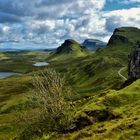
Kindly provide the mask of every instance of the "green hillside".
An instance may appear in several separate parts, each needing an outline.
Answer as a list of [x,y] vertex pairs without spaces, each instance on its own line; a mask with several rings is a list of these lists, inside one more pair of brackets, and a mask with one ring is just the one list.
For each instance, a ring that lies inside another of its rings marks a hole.
[[79,54],[77,53],[84,52],[84,48],[85,50],[87,49],[82,46],[77,42],[75,40],[69,39],[70,40],[66,40],[61,46],[57,48],[56,53],[57,54],[63,54],[67,53],[67,54],[72,53]]
[[[94,140],[128,140],[132,139],[136,140],[140,140],[140,128],[139,130],[140,122],[140,80],[136,81],[127,87],[120,89],[121,85],[126,81],[119,75],[119,71],[123,68],[122,74],[127,78],[128,54],[134,49],[136,42],[140,40],[140,30],[136,28],[126,28],[124,27],[116,29],[109,42],[107,47],[99,50],[94,53],[90,53],[78,43],[72,40],[67,41],[59,47],[55,53],[50,53],[49,55],[35,54],[35,52],[26,53],[22,59],[26,60],[24,63],[23,67],[20,66],[21,58],[20,56],[16,57],[13,62],[9,61],[13,56],[1,53],[0,56],[3,58],[7,65],[7,70],[16,70],[17,66],[19,72],[24,69],[24,75],[19,75],[0,80],[0,140],[10,140],[14,139],[18,140],[46,140],[50,139],[55,140]],[[38,123],[40,120],[38,119],[41,108],[35,102],[31,102],[30,97],[34,93],[32,81],[34,73],[40,73],[40,69],[45,75],[47,67],[48,68],[54,69],[66,77],[68,87],[72,88],[70,101],[74,109],[74,115],[72,115],[74,121],[72,126],[69,131],[63,132],[46,132],[46,128],[42,128]],[[42,60],[49,62],[48,66],[41,68],[27,67],[31,64],[36,61]],[[0,67],[6,69],[3,60]],[[32,61],[27,61],[28,57]],[[14,64],[14,67],[11,65]]]
[[[91,94],[99,92],[100,93],[104,91],[104,90],[113,89],[118,89],[124,81],[123,80],[118,74],[118,72],[121,68],[126,67],[126,68],[123,72],[126,77],[127,77],[127,73],[128,57],[129,53],[135,48],[136,42],[136,41],[140,40],[139,36],[137,36],[140,32],[140,30],[136,28],[128,27],[124,28],[123,26],[123,28],[119,28],[115,30],[109,42],[107,47],[99,50],[95,53],[91,53],[85,57],[71,59],[67,59],[67,60],[63,59],[61,62],[57,60],[52,63],[51,67],[61,71],[66,74],[66,76],[72,85],[80,94],[80,95],[87,96]],[[119,34],[129,40],[132,40],[130,35],[132,34],[133,35],[133,40],[137,40],[132,42],[134,43],[129,42],[125,42],[121,39],[115,36]],[[115,43],[114,40],[112,42],[112,38],[115,38]]]
[[[139,140],[140,138],[140,127],[139,129],[140,123],[140,93],[139,95],[140,87],[140,80],[138,80],[128,87],[118,91],[113,90],[111,91],[105,92],[101,97],[99,96],[94,96],[82,102],[87,102],[84,104],[80,104],[77,108],[77,116],[82,119],[81,120],[81,126],[83,120],[83,127],[81,130],[70,133],[63,135],[62,134],[51,136],[53,137],[49,139],[56,140],[54,139],[64,140],[68,140],[66,139],[73,140],[87,140],[91,139],[100,140]],[[91,124],[88,126],[84,126],[87,123]],[[46,134],[45,136],[44,134],[43,139],[47,138]]]
[[65,41],[62,45],[57,48],[56,52],[55,52],[47,59],[53,61],[58,61],[68,59],[80,57],[83,57],[87,55],[88,54],[89,54],[88,50],[86,48],[76,41],[71,39],[67,39],[69,40],[65,40]]

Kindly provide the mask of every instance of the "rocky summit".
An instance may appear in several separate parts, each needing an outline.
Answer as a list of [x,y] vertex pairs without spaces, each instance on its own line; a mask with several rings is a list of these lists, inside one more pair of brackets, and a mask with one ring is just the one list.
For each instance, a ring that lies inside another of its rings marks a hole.
[[108,46],[113,46],[111,45],[115,46],[124,44],[123,45],[124,47],[124,45],[126,46],[131,45],[135,45],[139,40],[140,33],[140,29],[133,27],[119,27],[121,28],[116,28],[113,33],[113,34],[110,39],[107,45]]
[[76,56],[80,56],[84,55],[88,52],[87,48],[76,41],[71,39],[66,39],[68,40],[65,40],[63,44],[57,48],[56,53],[55,51],[55,55],[59,56],[66,55],[66,56],[69,55],[67,56],[72,55],[74,56],[72,57]]
[[56,53],[57,54],[66,54],[79,52],[83,52],[87,49],[85,47],[81,45],[76,41],[71,39],[69,39],[65,40],[65,41],[61,46],[57,48]]

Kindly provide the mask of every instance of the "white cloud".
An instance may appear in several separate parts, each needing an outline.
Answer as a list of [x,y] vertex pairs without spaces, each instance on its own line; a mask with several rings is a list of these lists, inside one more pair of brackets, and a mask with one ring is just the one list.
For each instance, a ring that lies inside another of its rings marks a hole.
[[[80,41],[85,38],[93,36],[93,33],[98,33],[102,31],[103,31],[103,29],[102,25],[104,24],[104,20],[101,19],[98,15],[100,10],[104,8],[105,0],[70,0],[72,1],[66,0],[60,0],[60,4],[58,1],[54,0],[51,2],[48,0],[38,0],[38,4],[36,0],[32,3],[29,2],[29,4],[32,8],[30,9],[26,8],[26,12],[30,10],[31,16],[28,14],[21,12],[21,15],[26,15],[22,17],[22,21],[24,21],[23,26],[19,27],[22,29],[20,29],[16,27],[10,27],[13,31],[13,35],[8,38],[12,39],[15,37],[16,39],[23,40],[29,40],[41,42],[45,42],[49,44],[49,43],[56,44],[57,42],[61,42],[68,38],[72,38],[77,39]],[[20,4],[15,0],[14,0],[13,5],[19,9],[20,6],[21,11],[26,4],[27,7],[27,0],[26,3],[22,2]],[[32,6],[37,5],[39,6],[34,7]],[[39,5],[39,4],[43,4],[44,5]],[[93,19],[94,16],[94,21]],[[9,27],[11,26],[10,24]]]
[[118,10],[117,10],[105,13],[104,16],[104,17],[106,20],[106,26],[107,30],[112,31],[115,27],[126,26],[132,26],[140,28],[140,8],[130,8],[132,9]]
[[[25,11],[25,6],[27,6],[29,0],[22,1],[21,4],[17,3],[16,4],[17,0],[13,0],[14,2],[14,6],[17,10],[22,11],[18,14],[21,16],[22,22],[18,23],[0,24],[0,32],[1,36],[0,40],[7,40],[32,41],[41,43],[45,43],[49,46],[59,46],[64,40],[68,38],[72,38],[77,40],[81,42],[87,38],[95,38],[100,39],[104,41],[108,41],[109,37],[111,36],[112,32],[116,27],[125,26],[131,26],[140,27],[140,8],[134,8],[118,10],[110,11],[103,11],[106,0],[50,0],[36,0],[29,2],[29,6]],[[125,0],[131,2],[139,2],[139,0]],[[17,13],[17,12],[16,9],[11,14]],[[10,0],[4,0],[8,2]],[[24,11],[21,10],[24,9]],[[1,4],[0,7],[1,9]]]

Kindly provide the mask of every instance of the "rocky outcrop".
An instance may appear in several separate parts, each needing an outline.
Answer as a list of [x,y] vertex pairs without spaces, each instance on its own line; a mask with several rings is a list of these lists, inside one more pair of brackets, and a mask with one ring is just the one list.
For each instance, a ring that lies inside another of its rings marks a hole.
[[131,79],[135,80],[140,78],[140,43],[138,43],[136,48],[129,56],[128,72],[129,79]]
[[109,46],[121,46],[119,45],[125,46],[129,46],[130,44],[130,46],[134,45],[138,42],[140,38],[139,39],[140,35],[140,29],[133,27],[119,27],[121,28],[116,28],[113,33],[113,34],[109,40],[108,44],[106,45]]
[[129,43],[129,42],[128,38],[120,35],[113,35],[110,39],[107,45],[108,47],[110,44],[113,45],[120,43]]
[[58,48],[56,52],[58,53],[58,54],[66,52],[64,53],[68,53],[72,51],[72,50],[71,46],[72,42],[71,40],[67,40],[59,47]]
[[75,40],[69,39],[67,40],[65,40],[65,41],[61,46],[57,48],[56,53],[57,54],[67,54],[72,53],[78,51],[78,52],[81,51],[81,52],[87,49],[85,47],[81,45],[77,42]]

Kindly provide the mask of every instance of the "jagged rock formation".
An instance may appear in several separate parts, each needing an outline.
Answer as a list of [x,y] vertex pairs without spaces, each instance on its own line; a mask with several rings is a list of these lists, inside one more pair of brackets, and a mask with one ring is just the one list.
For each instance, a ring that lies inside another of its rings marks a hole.
[[135,80],[140,78],[140,43],[138,43],[136,48],[129,56],[128,72],[129,79],[131,79]]
[[97,49],[106,47],[106,45],[107,43],[101,41],[96,39],[87,39],[81,44],[86,47],[91,51],[96,51]]

